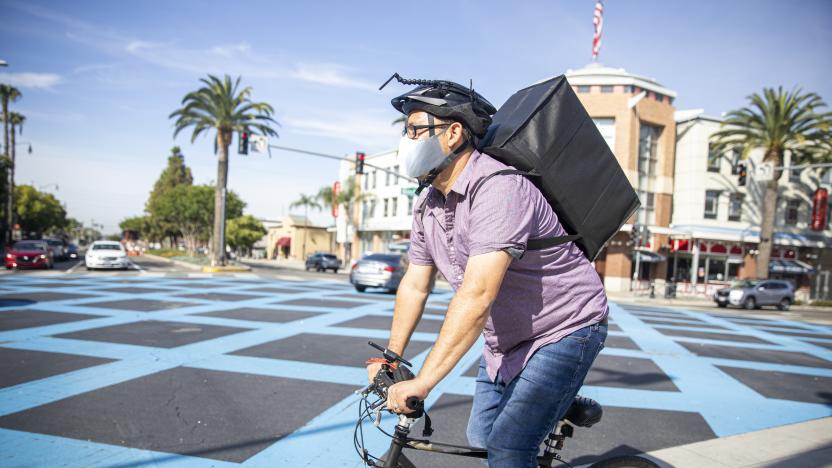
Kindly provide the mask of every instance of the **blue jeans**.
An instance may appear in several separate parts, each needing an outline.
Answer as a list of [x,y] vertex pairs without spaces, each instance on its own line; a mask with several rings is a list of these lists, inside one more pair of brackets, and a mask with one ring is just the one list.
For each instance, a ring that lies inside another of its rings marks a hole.
[[557,342],[544,345],[531,357],[523,371],[506,386],[497,375],[496,382],[491,381],[486,372],[484,359],[481,360],[473,404],[467,432],[469,443],[473,446],[488,449],[488,467],[537,467],[536,459],[540,445],[558,420],[562,418],[580,388],[591,365],[602,348],[607,335],[607,324],[591,325],[578,330]]

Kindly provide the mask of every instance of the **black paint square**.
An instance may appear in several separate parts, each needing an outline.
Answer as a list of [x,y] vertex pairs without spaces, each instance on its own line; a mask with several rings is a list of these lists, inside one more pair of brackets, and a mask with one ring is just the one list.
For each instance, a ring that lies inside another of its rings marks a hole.
[[252,321],[282,323],[309,318],[321,315],[321,312],[309,312],[252,308],[237,308],[233,310],[203,313],[195,315],[207,316]]
[[112,362],[112,360],[100,358],[69,354],[4,348],[0,348],[0,387],[8,387],[98,365]]
[[53,312],[31,309],[21,309],[19,310],[8,310],[0,311],[0,330],[4,331],[43,326],[72,322],[102,317],[100,316],[86,314],[64,313]]
[[112,309],[117,309],[140,312],[153,312],[193,306],[196,304],[189,303],[170,301],[151,300],[139,299],[126,299],[124,300],[119,300],[84,304],[84,307],[92,307]]
[[91,341],[96,341],[166,348],[171,348],[199,342],[248,330],[243,328],[208,325],[168,321],[141,321],[125,324],[91,329],[55,335],[56,337]]

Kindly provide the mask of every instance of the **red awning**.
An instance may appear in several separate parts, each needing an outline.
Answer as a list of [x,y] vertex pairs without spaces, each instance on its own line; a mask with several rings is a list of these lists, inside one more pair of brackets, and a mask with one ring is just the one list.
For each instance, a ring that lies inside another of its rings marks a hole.
[[281,237],[276,243],[277,247],[290,246],[291,244],[291,238],[289,237]]

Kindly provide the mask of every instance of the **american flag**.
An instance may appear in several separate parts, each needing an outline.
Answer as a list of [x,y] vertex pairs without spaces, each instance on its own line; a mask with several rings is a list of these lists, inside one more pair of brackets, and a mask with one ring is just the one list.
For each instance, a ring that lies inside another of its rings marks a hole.
[[593,38],[592,53],[593,60],[596,60],[600,49],[601,42],[601,38],[603,22],[603,5],[600,0],[595,5],[594,17],[593,21],[595,30]]

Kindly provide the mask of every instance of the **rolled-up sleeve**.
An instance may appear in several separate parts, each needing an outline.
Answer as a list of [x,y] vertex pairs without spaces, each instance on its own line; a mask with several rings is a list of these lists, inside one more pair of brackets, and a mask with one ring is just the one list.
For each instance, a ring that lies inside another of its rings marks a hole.
[[533,229],[534,205],[530,190],[534,188],[528,180],[518,175],[498,175],[485,182],[474,194],[470,209],[468,230],[470,242],[469,255],[473,256],[503,250],[516,258],[522,257]]
[[[432,257],[428,248],[426,234],[423,224],[423,216],[420,212],[419,209],[430,191],[425,191],[416,201],[413,213],[413,217],[410,240],[410,246],[408,254],[409,263],[426,266],[433,266],[434,262]],[[424,218],[428,218],[426,214]]]

